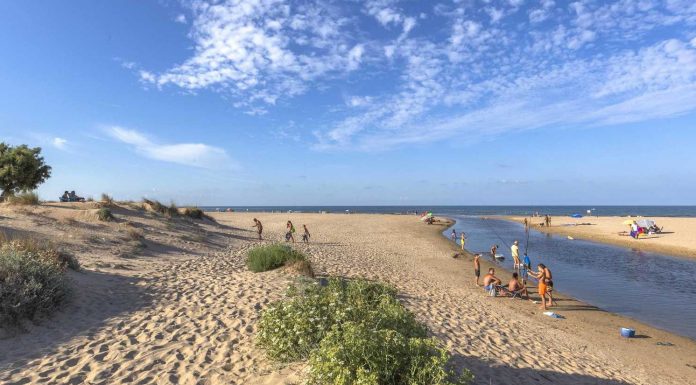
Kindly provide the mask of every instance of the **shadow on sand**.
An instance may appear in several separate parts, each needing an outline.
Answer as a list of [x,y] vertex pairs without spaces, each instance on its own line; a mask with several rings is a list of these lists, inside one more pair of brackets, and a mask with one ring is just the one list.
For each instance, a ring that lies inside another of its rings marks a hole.
[[557,384],[590,385],[626,385],[630,383],[617,380],[600,378],[589,375],[564,373],[538,369],[526,368],[516,368],[500,363],[490,361],[486,361],[476,357],[470,357],[454,354],[450,363],[457,369],[467,368],[474,374],[475,378],[472,385],[501,385],[516,384],[520,385],[529,384]]
[[4,377],[2,373],[25,365],[27,362],[55,352],[60,345],[78,336],[85,336],[88,340],[97,329],[104,326],[115,317],[133,312],[151,305],[153,294],[144,286],[136,284],[143,279],[90,271],[68,273],[72,281],[73,295],[59,310],[54,313],[32,321],[25,321],[19,329],[2,330],[0,341],[0,378]]

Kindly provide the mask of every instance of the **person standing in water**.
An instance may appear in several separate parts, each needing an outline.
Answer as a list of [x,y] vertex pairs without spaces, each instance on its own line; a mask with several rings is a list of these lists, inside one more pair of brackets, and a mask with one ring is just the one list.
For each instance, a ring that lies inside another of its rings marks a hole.
[[496,259],[496,254],[498,246],[494,244],[491,248],[490,250],[492,258]]
[[293,242],[291,243],[295,243],[294,235],[295,231],[296,231],[294,226],[291,221],[288,221],[286,227],[287,231],[286,236],[286,242],[290,240]]
[[462,251],[466,250],[465,249],[465,233],[463,232],[461,233],[460,234],[460,243]]
[[453,229],[452,230],[450,237],[453,242],[456,242],[457,236],[456,231],[457,230]]
[[516,239],[511,247],[511,253],[513,260],[514,264],[514,268],[515,270],[519,269],[520,265],[519,252],[519,243]]
[[480,260],[480,254],[475,254],[474,257],[473,261],[474,267],[474,271],[476,279],[476,285],[479,286],[480,286],[479,282],[480,272],[480,263],[479,258]]
[[311,235],[308,230],[306,224],[303,224],[304,233],[302,237],[302,240],[306,243],[308,243],[311,236]]
[[260,222],[257,218],[253,218],[254,223],[256,223],[251,227],[253,227],[257,228],[258,238],[260,240],[262,240],[262,235],[263,227],[261,221]]

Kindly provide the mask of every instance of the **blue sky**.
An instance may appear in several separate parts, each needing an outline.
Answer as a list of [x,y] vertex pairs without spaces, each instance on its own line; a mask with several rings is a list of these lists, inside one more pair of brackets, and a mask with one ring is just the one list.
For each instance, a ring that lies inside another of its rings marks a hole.
[[122,200],[147,196],[188,205],[532,204],[696,204],[696,2],[684,0],[598,1],[507,0],[445,1],[342,0],[130,1],[110,2],[79,1],[61,2],[22,1],[0,2],[0,134],[3,141],[42,147],[54,176],[38,190],[43,199],[56,198],[65,188],[96,197],[105,191]]

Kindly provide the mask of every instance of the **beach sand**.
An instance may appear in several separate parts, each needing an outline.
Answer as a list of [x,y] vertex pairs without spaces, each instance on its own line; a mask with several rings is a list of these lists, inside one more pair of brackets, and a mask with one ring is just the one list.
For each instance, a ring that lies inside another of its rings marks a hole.
[[[318,274],[379,279],[398,286],[401,299],[453,353],[453,365],[471,369],[478,384],[696,384],[696,342],[607,313],[569,298],[560,298],[558,312],[567,318],[553,319],[542,315],[537,306],[528,301],[488,297],[474,283],[470,255],[458,255],[456,247],[440,235],[444,224],[426,225],[414,216],[385,215],[212,213],[218,224],[164,219],[134,210],[119,210],[117,223],[74,222],[51,218],[83,215],[61,207],[43,207],[22,213],[0,208],[1,226],[61,240],[85,263],[85,271],[73,274],[77,295],[62,311],[28,325],[25,333],[0,339],[0,384],[289,384],[301,382],[303,363],[282,366],[269,361],[254,343],[258,314],[270,302],[279,299],[294,276],[282,270],[253,274],[244,268],[244,255],[249,246],[282,240],[287,219],[299,228],[306,223],[312,234],[311,244],[294,244],[309,256]],[[143,231],[148,247],[123,257],[124,239],[118,228],[126,219]],[[618,326],[633,326],[643,338],[622,339],[618,334]],[[256,241],[251,218],[257,217],[263,222],[265,241]],[[104,239],[92,246],[85,239]],[[674,346],[657,346],[656,342],[669,342]],[[68,233],[82,241],[71,242]]]
[[[663,227],[663,233],[649,235],[635,239],[626,235],[620,235],[621,232],[629,231],[629,226],[622,224],[627,220],[636,220],[641,218],[635,217],[594,217],[588,216],[583,218],[559,217],[552,217],[552,223],[551,227],[538,226],[544,219],[527,217],[536,230],[569,236],[576,238],[617,245],[634,249],[685,257],[696,258],[696,218],[674,217],[650,217],[658,226]],[[518,216],[510,216],[501,218],[522,223],[526,217]]]

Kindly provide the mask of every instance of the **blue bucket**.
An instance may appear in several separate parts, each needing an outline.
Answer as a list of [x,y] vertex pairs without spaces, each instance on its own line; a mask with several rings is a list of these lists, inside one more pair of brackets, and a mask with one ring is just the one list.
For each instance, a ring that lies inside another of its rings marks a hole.
[[622,337],[629,338],[633,338],[635,335],[635,331],[634,329],[626,328],[621,328],[620,331]]

